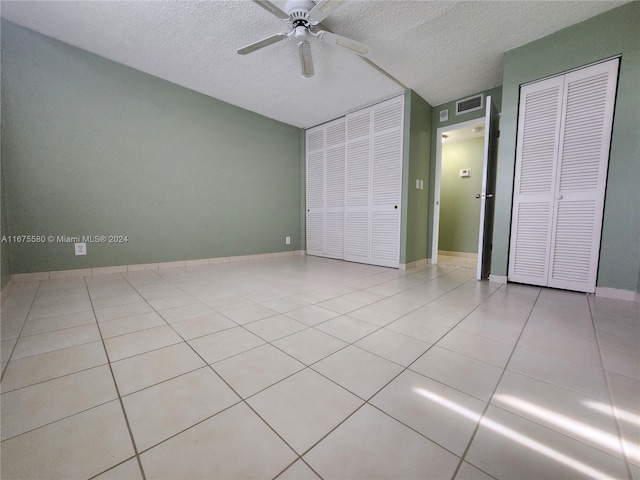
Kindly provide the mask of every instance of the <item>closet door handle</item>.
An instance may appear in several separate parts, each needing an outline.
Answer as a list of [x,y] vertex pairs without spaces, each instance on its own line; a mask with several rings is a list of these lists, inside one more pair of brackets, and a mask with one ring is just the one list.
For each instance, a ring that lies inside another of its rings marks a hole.
[[556,196],[557,201],[558,200],[562,200],[563,199],[563,195],[560,193],[559,192]]

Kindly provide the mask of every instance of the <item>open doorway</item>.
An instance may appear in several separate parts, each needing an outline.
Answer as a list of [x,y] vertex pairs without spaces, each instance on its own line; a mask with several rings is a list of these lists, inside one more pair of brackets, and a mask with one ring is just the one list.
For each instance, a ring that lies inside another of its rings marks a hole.
[[484,119],[477,119],[437,130],[439,142],[437,147],[436,162],[434,230],[432,262],[442,264],[476,268],[478,255],[478,239],[480,224],[480,203],[475,196],[481,191],[485,134],[484,130],[485,124]]
[[[432,263],[439,263],[439,257],[447,257],[450,262],[460,262],[459,257],[465,258],[463,262],[470,266],[475,255],[476,265],[476,279],[488,279],[490,273],[493,223],[495,179],[499,130],[499,114],[490,96],[487,96],[484,121],[480,120],[464,122],[452,127],[438,129],[437,133],[439,140],[436,145],[436,168],[434,198],[434,235],[432,241]],[[448,209],[442,212],[441,203],[442,191],[447,199]],[[443,183],[441,178],[446,171],[451,171],[449,178],[450,182]],[[451,150],[450,161],[443,160],[443,151]],[[482,155],[477,157],[476,145],[481,145]],[[454,243],[445,245],[447,236],[453,237]],[[472,246],[474,232],[477,239],[477,248]],[[482,158],[478,167],[476,162],[478,158]],[[478,177],[479,182],[469,181]],[[455,148],[447,148],[455,142]],[[443,251],[446,255],[439,255],[439,250]],[[444,251],[443,247],[455,249]],[[474,140],[477,135],[481,136],[479,140]],[[466,156],[465,151],[473,152]],[[474,198],[480,207],[475,206]],[[442,238],[439,232],[443,229]]]

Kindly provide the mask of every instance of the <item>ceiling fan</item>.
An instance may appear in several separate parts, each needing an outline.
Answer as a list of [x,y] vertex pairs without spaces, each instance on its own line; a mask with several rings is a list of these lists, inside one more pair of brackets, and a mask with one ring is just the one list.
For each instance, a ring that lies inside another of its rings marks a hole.
[[314,68],[310,45],[308,37],[317,37],[320,41],[345,48],[363,57],[369,53],[369,47],[362,43],[333,33],[321,22],[341,4],[342,0],[321,0],[316,3],[311,0],[288,0],[284,12],[268,0],[252,0],[256,3],[283,21],[287,28],[286,32],[276,34],[246,46],[238,50],[238,54],[248,54],[260,49],[293,36],[298,42],[299,55],[303,77],[310,77],[314,75]]

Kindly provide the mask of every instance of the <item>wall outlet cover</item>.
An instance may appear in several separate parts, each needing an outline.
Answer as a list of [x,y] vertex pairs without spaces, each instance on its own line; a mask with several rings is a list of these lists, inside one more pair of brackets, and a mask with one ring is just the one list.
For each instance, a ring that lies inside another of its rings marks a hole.
[[86,244],[87,243],[75,243],[74,246],[75,250],[75,254],[76,256],[80,256],[87,255]]
[[286,238],[285,236],[285,243],[288,245],[292,244],[291,243],[291,237],[287,236]]

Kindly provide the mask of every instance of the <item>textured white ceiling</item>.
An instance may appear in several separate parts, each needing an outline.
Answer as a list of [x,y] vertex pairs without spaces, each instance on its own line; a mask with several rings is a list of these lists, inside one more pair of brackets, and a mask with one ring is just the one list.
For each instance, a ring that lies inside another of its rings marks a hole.
[[[298,127],[313,126],[402,91],[401,87],[378,72],[346,50],[311,39],[316,75],[308,79],[301,77],[296,41],[291,38],[243,57],[235,52],[238,48],[284,30],[283,22],[249,0],[179,1],[83,1],[2,1],[2,16],[15,23],[118,62],[241,107]],[[324,23],[335,32],[366,43],[372,47],[371,59],[430,103],[436,105],[500,85],[502,80],[502,61],[504,52],[620,5],[626,1],[385,1],[345,1]],[[285,1],[274,0],[275,4],[284,10]]]

